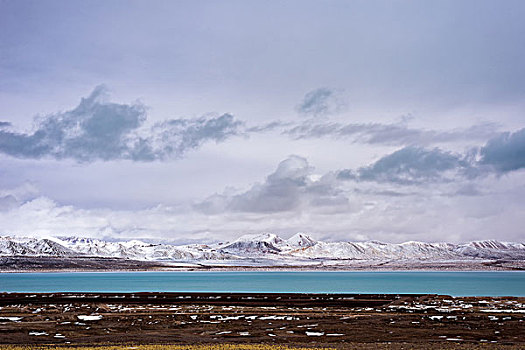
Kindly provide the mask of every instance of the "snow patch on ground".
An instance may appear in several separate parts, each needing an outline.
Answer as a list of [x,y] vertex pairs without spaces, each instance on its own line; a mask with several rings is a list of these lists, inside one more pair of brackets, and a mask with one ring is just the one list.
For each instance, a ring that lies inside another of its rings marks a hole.
[[76,317],[80,320],[85,321],[95,321],[100,320],[104,317],[101,315],[79,315]]

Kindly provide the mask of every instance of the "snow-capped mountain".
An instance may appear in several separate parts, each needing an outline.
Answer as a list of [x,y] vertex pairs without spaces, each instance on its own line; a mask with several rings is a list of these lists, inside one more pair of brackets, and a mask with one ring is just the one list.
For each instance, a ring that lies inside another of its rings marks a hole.
[[368,261],[407,260],[459,260],[490,259],[525,260],[525,244],[494,241],[476,241],[463,244],[411,242],[396,244],[373,241],[365,242],[327,242],[317,241],[303,233],[298,233],[286,240],[272,233],[264,233],[255,235],[244,235],[233,241],[210,245],[196,244],[178,246],[167,244],[154,244],[136,240],[121,242],[112,242],[90,238],[68,237],[31,238],[4,236],[0,238],[0,256],[12,256],[85,257],[108,257],[140,260],[163,261],[196,261],[258,259],[306,261],[315,260],[351,260]]
[[41,239],[21,237],[22,238],[6,236],[8,237],[0,237],[0,256],[55,256],[60,257],[76,255],[76,252],[70,249],[66,246],[56,242],[54,239]]
[[233,254],[243,256],[257,256],[271,254],[280,254],[286,246],[286,241],[274,234],[269,233],[265,234],[253,235],[245,235],[230,243],[227,243],[222,246],[221,250]]
[[207,245],[192,245],[178,246],[162,244],[151,244],[136,240],[121,242],[110,242],[96,239],[72,237],[48,238],[42,239],[11,237],[8,236],[4,237],[0,237],[0,256],[45,256],[68,257],[82,256],[83,257],[109,257],[142,260],[221,260],[229,258],[228,254],[218,251]]
[[220,246],[222,251],[241,256],[256,256],[272,254],[287,255],[294,255],[298,250],[308,248],[313,246],[318,242],[304,233],[298,233],[286,240],[285,240],[274,234],[270,233],[262,233],[264,234],[244,235],[232,242],[228,242]]
[[331,243],[319,242],[308,249],[302,250],[301,255],[313,258],[357,259],[372,260],[397,259],[430,259],[435,260],[452,259],[456,259],[463,256],[455,251],[455,245],[444,243],[435,243],[409,242],[398,244],[391,244],[373,241],[368,242],[339,242]]
[[295,248],[303,248],[305,249],[310,247],[316,244],[318,242],[306,234],[302,233],[297,233],[287,240],[288,245]]
[[525,244],[521,243],[503,242],[492,240],[487,240],[483,241],[474,241],[457,247],[457,252],[463,255],[477,258],[494,259],[525,259]]

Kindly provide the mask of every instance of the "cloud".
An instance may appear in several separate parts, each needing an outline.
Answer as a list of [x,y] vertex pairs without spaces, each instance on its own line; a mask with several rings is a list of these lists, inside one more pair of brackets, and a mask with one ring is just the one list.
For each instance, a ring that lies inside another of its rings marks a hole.
[[232,136],[240,134],[239,129],[243,122],[237,121],[231,114],[224,114],[218,117],[189,119],[173,119],[161,122],[154,125],[151,130],[151,135],[147,138],[140,138],[141,147],[135,147],[134,157],[139,160],[158,159],[163,159],[180,156],[189,150],[198,148],[205,142],[212,141],[219,142],[223,141]]
[[15,197],[11,195],[6,195],[8,196],[4,196],[0,197],[0,211],[7,211],[18,206],[20,204],[19,203]]
[[[262,182],[242,191],[228,189],[221,194],[196,205],[186,201],[172,205],[161,204],[133,209],[98,207],[85,208],[38,194],[28,185],[17,188],[0,191],[0,225],[4,234],[30,235],[77,235],[115,239],[140,238],[173,240],[181,243],[229,240],[245,233],[272,232],[288,236],[299,231],[312,232],[322,239],[333,240],[353,240],[374,239],[395,242],[410,240],[435,241],[461,241],[473,239],[494,239],[494,232],[499,232],[499,239],[518,240],[523,236],[520,228],[525,222],[524,211],[525,178],[515,171],[504,177],[484,176],[465,181],[459,176],[456,182],[416,183],[409,187],[387,182],[363,181],[355,183],[338,179],[331,172],[320,177],[305,158],[292,156],[283,160]],[[280,200],[280,190],[291,195],[292,201]],[[212,203],[211,207],[198,206]]]
[[[409,192],[403,191],[401,186],[451,185],[438,191],[455,196],[479,196],[484,193],[479,191],[472,181],[494,173],[493,169],[511,171],[525,166],[521,157],[523,144],[523,130],[512,134],[505,134],[489,140],[482,148],[475,148],[465,153],[456,153],[438,148],[426,148],[418,146],[406,146],[381,158],[369,165],[354,169],[345,169],[333,172],[329,172],[322,176],[315,176],[312,168],[306,159],[298,156],[292,156],[282,161],[274,172],[266,177],[264,182],[255,184],[246,191],[239,193],[231,189],[225,193],[213,195],[193,206],[199,211],[208,214],[235,213],[254,213],[265,214],[308,211],[312,212],[319,208],[349,208],[349,192],[344,183],[350,180],[363,184],[368,181],[372,187],[354,188],[353,192],[359,195],[367,195],[395,197],[409,197],[423,194],[419,191]],[[488,156],[494,148],[499,157],[493,159]],[[506,164],[506,168],[498,167],[499,163]],[[495,167],[487,167],[488,163]]]
[[298,112],[306,116],[324,116],[338,113],[345,109],[346,106],[346,102],[343,97],[341,91],[325,88],[318,88],[318,89],[311,91],[306,94],[301,102],[297,107]]
[[275,172],[268,176],[263,184],[256,185],[246,192],[233,197],[228,205],[229,208],[235,211],[262,212],[277,212],[295,209],[301,204],[301,196],[309,185],[309,176],[311,169],[306,159],[298,156],[293,156],[280,163]]
[[512,133],[507,132],[488,141],[486,145],[480,149],[480,164],[491,166],[499,173],[504,173],[525,168],[525,128]]
[[495,135],[498,125],[494,123],[486,123],[480,124],[464,129],[447,130],[443,131],[420,129],[408,127],[405,122],[387,124],[377,123],[351,123],[345,124],[333,122],[319,122],[315,123],[302,123],[282,132],[296,139],[303,139],[329,137],[342,138],[350,138],[353,142],[358,143],[392,145],[427,145],[437,143],[459,141],[467,139],[476,140],[486,140]]
[[480,196],[484,194],[484,192],[480,190],[477,186],[472,183],[468,183],[464,185],[463,185],[454,192],[453,195],[466,196]]
[[[346,169],[337,172],[337,179],[344,180],[386,182],[405,185],[457,180],[463,178],[471,178],[495,173],[499,174],[507,173],[525,168],[525,128],[512,133],[504,133],[489,140],[485,145],[478,149],[473,149],[465,154],[456,154],[436,148],[426,149],[422,147],[408,146],[384,156],[369,166],[363,167],[356,170]],[[469,188],[460,193],[473,195],[479,193]]]
[[455,174],[458,170],[470,168],[470,164],[457,155],[436,148],[429,150],[418,147],[405,147],[381,158],[370,166],[360,168],[355,171],[349,170],[343,170],[338,173],[338,179],[351,179],[359,181],[368,181],[385,182],[401,184],[411,184],[441,181],[445,180],[444,173],[452,170]]
[[9,122],[4,121],[0,121],[0,128],[4,128],[12,126],[11,125],[11,123]]
[[47,157],[59,159],[68,158],[83,162],[102,160],[130,159],[136,161],[149,161],[180,157],[188,151],[199,147],[202,143],[210,141],[220,142],[231,136],[238,134],[238,129],[242,123],[227,113],[221,116],[192,119],[173,119],[161,122],[148,129],[143,126],[146,120],[146,107],[139,103],[128,105],[108,102],[107,90],[102,86],[97,86],[88,98],[83,98],[78,106],[70,111],[53,114],[37,120],[36,130],[30,134],[0,130],[0,152],[14,157],[37,159]]
[[[169,206],[161,204],[146,208],[131,210],[100,208],[87,209],[72,205],[63,204],[48,197],[38,197],[24,202],[6,211],[0,211],[0,224],[3,234],[16,235],[74,235],[105,238],[109,237],[114,240],[135,238],[162,239],[183,243],[198,242],[202,243],[234,239],[243,233],[272,232],[285,236],[300,231],[313,233],[322,240],[355,240],[372,239],[393,242],[401,242],[409,240],[458,242],[479,239],[493,239],[496,231],[500,240],[521,241],[523,237],[522,227],[525,223],[524,210],[525,178],[515,173],[504,177],[484,177],[475,180],[479,188],[490,189],[481,195],[447,195],[448,190],[455,187],[453,183],[439,184],[434,192],[427,189],[411,194],[390,196],[387,201],[381,193],[364,191],[351,193],[352,204],[326,207],[315,207],[313,195],[303,194],[297,209],[280,212],[244,212],[225,211],[215,215],[184,206]],[[375,189],[389,186],[370,182],[362,182],[356,187]],[[333,184],[334,179],[316,180],[310,176],[310,181]]]
[[12,209],[17,207],[26,201],[33,199],[39,194],[39,191],[32,183],[26,182],[19,186],[10,188],[0,188],[0,211],[8,211]]
[[247,128],[245,131],[249,133],[255,133],[272,131],[276,129],[281,129],[284,127],[291,125],[292,123],[288,122],[274,121],[268,123],[260,125],[256,125],[252,127]]
[[204,212],[215,213],[224,211],[260,213],[275,213],[299,210],[304,207],[325,207],[346,205],[348,201],[342,194],[333,178],[326,176],[315,180],[312,175],[313,169],[305,158],[297,156],[291,156],[280,162],[276,170],[266,178],[263,183],[255,184],[248,190],[239,194],[217,194],[196,205],[196,208]]

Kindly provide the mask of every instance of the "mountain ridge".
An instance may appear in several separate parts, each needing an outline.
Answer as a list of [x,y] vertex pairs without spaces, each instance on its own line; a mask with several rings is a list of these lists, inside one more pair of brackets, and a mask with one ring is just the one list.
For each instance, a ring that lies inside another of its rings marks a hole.
[[284,239],[272,233],[263,233],[241,236],[235,240],[223,243],[176,245],[157,243],[149,243],[138,240],[115,242],[98,239],[72,236],[68,237],[53,237],[39,238],[8,236],[0,236],[0,257],[22,256],[31,257],[101,257],[130,259],[148,261],[205,261],[218,260],[222,261],[251,260],[295,261],[302,262],[321,260],[357,260],[362,261],[413,260],[432,261],[455,260],[493,260],[497,259],[518,260],[525,260],[525,244],[492,240],[483,240],[457,244],[443,242],[431,243],[412,241],[400,243],[386,243],[374,241],[360,242],[328,242],[318,241],[304,233],[297,233],[288,239]]

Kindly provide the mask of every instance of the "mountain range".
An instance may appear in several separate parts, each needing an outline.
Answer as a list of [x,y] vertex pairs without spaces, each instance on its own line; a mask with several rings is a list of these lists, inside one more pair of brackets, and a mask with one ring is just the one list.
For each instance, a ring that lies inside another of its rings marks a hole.
[[525,243],[502,242],[494,240],[476,241],[461,244],[443,243],[408,242],[396,244],[375,241],[361,242],[328,242],[318,241],[303,233],[298,233],[287,240],[270,233],[244,235],[233,241],[210,244],[195,244],[185,245],[155,244],[136,240],[113,242],[90,238],[72,237],[56,237],[38,238],[7,236],[0,236],[0,257],[49,257],[72,258],[100,257],[129,259],[147,261],[190,262],[208,262],[217,261],[232,265],[236,262],[241,261],[284,263],[305,264],[315,261],[383,261],[401,260],[444,261],[459,260],[463,261],[478,260],[525,260]]

